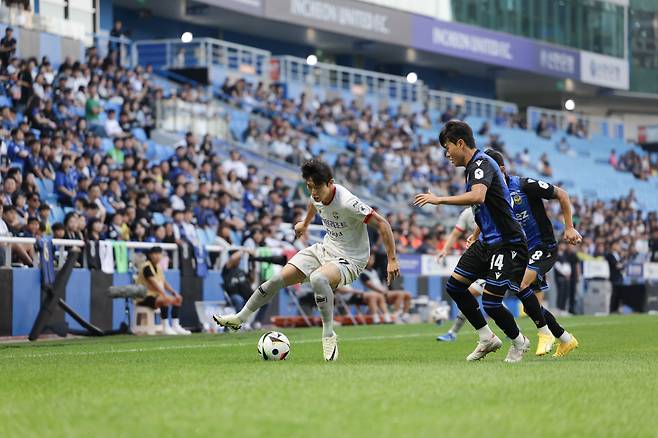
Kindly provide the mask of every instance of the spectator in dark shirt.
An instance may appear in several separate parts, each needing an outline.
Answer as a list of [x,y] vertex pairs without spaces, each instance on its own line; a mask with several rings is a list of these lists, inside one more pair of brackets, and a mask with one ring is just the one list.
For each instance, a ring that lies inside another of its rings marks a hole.
[[0,41],[0,71],[4,72],[9,64],[10,59],[13,57],[16,51],[17,43],[16,39],[13,36],[13,28],[7,27],[5,31],[5,35]]
[[621,287],[623,284],[623,272],[625,268],[625,262],[621,255],[621,247],[619,241],[616,241],[611,244],[609,251],[606,253],[605,258],[608,263],[610,275],[609,279],[612,284],[612,295],[610,305],[610,313],[618,312],[621,301]]
[[73,206],[73,202],[76,196],[76,190],[77,184],[73,169],[71,167],[71,157],[65,154],[62,159],[59,169],[56,173],[54,186],[58,196],[58,200],[61,205],[71,207]]

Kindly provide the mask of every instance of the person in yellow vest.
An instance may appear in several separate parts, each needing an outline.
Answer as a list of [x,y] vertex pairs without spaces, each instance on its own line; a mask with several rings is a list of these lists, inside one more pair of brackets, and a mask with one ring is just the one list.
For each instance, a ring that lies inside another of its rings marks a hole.
[[[147,260],[142,266],[139,271],[137,283],[144,286],[147,290],[147,296],[136,304],[156,309],[160,307],[163,330],[163,333],[167,335],[190,335],[191,332],[183,328],[180,324],[178,316],[182,302],[182,296],[174,290],[165,278],[163,269],[160,265],[163,253],[162,248],[158,246],[149,249],[147,253]],[[170,305],[172,322],[169,324],[169,311]]]

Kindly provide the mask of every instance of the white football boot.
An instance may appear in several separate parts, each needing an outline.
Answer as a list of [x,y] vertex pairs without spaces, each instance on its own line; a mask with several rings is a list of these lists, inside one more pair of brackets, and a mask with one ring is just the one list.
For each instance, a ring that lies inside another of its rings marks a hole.
[[483,341],[479,341],[476,348],[472,353],[467,356],[466,361],[474,361],[479,360],[485,357],[489,353],[497,351],[502,345],[502,341],[493,333],[489,339]]
[[528,338],[524,336],[523,342],[521,346],[517,346],[513,343],[508,352],[504,362],[509,363],[513,363],[520,362],[522,359],[524,354],[529,351],[530,347],[530,342]]
[[235,314],[227,315],[221,315],[217,314],[212,316],[217,325],[236,331],[240,329],[243,323]]
[[323,337],[322,340],[323,352],[325,361],[336,361],[338,357],[338,351],[337,336],[334,331],[333,336],[327,337]]

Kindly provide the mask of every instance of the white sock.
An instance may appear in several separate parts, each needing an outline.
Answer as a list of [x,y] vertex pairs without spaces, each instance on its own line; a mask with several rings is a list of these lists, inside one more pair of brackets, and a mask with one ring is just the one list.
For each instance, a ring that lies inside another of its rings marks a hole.
[[488,326],[489,325],[485,325],[485,326],[477,330],[479,336],[479,340],[482,341],[489,340],[494,334]]
[[566,331],[564,331],[564,332],[559,338],[560,342],[564,343],[568,342],[572,339],[572,335]]
[[373,315],[373,323],[375,324],[379,324],[381,323],[381,319],[379,315],[377,313]]
[[243,323],[247,321],[254,312],[253,312],[245,306],[236,314],[236,315],[239,320]]
[[537,329],[540,334],[551,335],[553,335],[552,334],[548,328],[548,327],[549,326],[545,325]]
[[275,274],[256,289],[247,301],[244,307],[236,315],[240,320],[242,322],[246,322],[252,314],[256,312],[261,307],[270,301],[275,294],[285,286],[285,284],[280,274]]
[[315,301],[320,313],[323,329],[322,337],[330,337],[334,335],[333,327],[334,294],[328,279],[321,273],[316,271],[311,274],[309,279],[314,292]]
[[512,342],[514,346],[519,347],[523,345],[525,340],[525,339],[524,335],[520,332],[517,338],[513,339]]

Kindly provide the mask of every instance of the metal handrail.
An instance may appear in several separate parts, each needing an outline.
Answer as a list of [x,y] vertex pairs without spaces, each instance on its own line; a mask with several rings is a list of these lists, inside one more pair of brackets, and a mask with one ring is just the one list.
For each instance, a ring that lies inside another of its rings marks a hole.
[[[195,67],[209,67],[214,65],[225,66],[228,70],[245,74],[249,73],[258,76],[263,80],[268,80],[271,55],[269,51],[213,38],[196,38],[186,44],[177,39],[147,40],[141,40],[133,43],[133,60],[135,65],[150,63],[147,57],[147,53],[139,53],[149,46],[164,45],[164,68]],[[157,60],[161,60],[162,55],[159,51]]]
[[405,77],[355,68],[320,62],[312,66],[307,64],[305,59],[287,55],[275,57],[279,64],[279,80],[285,82],[294,82],[312,85],[341,89],[356,95],[377,95],[413,104],[422,102],[424,86],[421,80],[413,84],[409,83]]
[[450,108],[454,108],[459,105],[468,115],[477,117],[494,118],[497,113],[518,114],[518,106],[514,103],[496,100],[437,90],[429,90],[427,94],[428,109],[433,110],[437,110],[444,111]]
[[584,124],[588,132],[588,137],[595,134],[602,135],[609,138],[616,139],[625,140],[625,129],[623,120],[609,117],[600,117],[566,111],[555,110],[531,106],[526,109],[527,125],[528,130],[534,130],[542,115],[544,114],[557,120],[559,129],[566,130],[569,123],[581,120]]
[[[143,242],[132,241],[125,241],[126,248],[130,250],[139,249],[147,249],[155,247],[159,247],[164,250],[173,252],[173,268],[178,269],[178,245],[171,243]],[[0,236],[0,246],[4,246],[5,258],[5,263],[4,267],[11,267],[11,244],[32,245],[36,244],[37,239],[32,237],[24,237]],[[206,252],[211,253],[222,253],[233,250],[246,249],[250,249],[244,246],[224,244],[210,244],[205,246]],[[52,239],[53,246],[62,247],[74,247],[83,248],[86,242],[82,240],[66,239]],[[320,225],[311,224],[308,228],[312,231],[324,231],[324,228]],[[64,262],[65,255],[64,252],[60,252],[60,264]],[[87,262],[86,257],[83,257],[83,267],[87,267]],[[311,241],[319,241],[319,239],[311,237]],[[292,224],[283,224],[287,228],[292,226]]]

